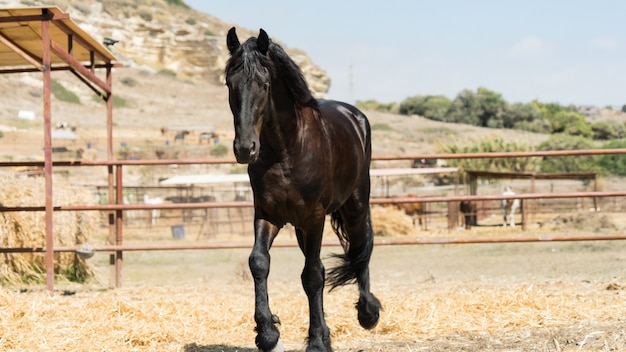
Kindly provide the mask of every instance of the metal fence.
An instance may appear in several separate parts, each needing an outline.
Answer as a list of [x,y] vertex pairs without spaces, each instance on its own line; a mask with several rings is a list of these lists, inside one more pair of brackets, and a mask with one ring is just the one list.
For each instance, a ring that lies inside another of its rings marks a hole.
[[[123,168],[131,166],[182,165],[208,165],[231,164],[236,162],[230,159],[206,159],[202,160],[130,160],[108,161],[53,161],[53,167],[106,167],[109,175],[107,189],[108,203],[93,205],[56,205],[50,210],[43,206],[8,207],[0,205],[0,212],[33,211],[99,211],[107,213],[109,231],[108,244],[90,248],[96,252],[110,252],[110,263],[112,267],[112,285],[118,287],[122,285],[123,251],[130,251],[209,249],[250,247],[252,244],[232,243],[207,243],[155,244],[124,244],[124,233],[125,213],[142,210],[146,211],[176,209],[183,210],[202,210],[208,213],[212,210],[223,209],[250,209],[254,205],[250,200],[236,201],[209,201],[190,203],[146,204],[123,204],[124,192]],[[626,191],[561,192],[551,193],[529,193],[510,196],[500,195],[460,195],[457,188],[453,196],[396,197],[371,199],[371,204],[424,203],[449,203],[467,201],[499,201],[509,199],[532,200],[538,199],[545,200],[553,199],[626,197]],[[471,153],[453,154],[380,155],[373,157],[373,161],[387,161],[433,159],[496,158],[523,157],[549,157],[614,154],[626,154],[626,149],[593,149],[595,150],[524,152]],[[626,234],[607,235],[551,236],[538,237],[533,236],[478,238],[455,238],[392,240],[376,240],[377,245],[437,244],[448,243],[477,243],[603,240],[626,240]],[[77,252],[80,248],[68,246],[49,248],[0,248],[0,253],[45,253],[49,251],[58,252]],[[44,166],[44,162],[0,162],[0,168],[20,166],[35,168]],[[298,246],[294,243],[276,243],[275,246]],[[336,246],[340,243],[330,241],[323,244],[329,246]],[[55,265],[45,268],[53,272]],[[52,234],[51,228],[46,234]],[[47,239],[47,243],[54,243]]]

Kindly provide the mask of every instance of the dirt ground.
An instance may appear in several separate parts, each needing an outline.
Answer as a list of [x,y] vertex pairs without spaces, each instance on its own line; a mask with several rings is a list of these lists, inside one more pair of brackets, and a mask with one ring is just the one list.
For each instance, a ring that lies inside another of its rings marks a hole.
[[[353,286],[325,294],[326,313],[335,351],[626,351],[626,241],[580,242],[453,245],[378,246],[375,250],[371,265],[372,289],[384,305],[379,325],[371,332],[358,327],[353,303],[357,298]],[[229,351],[254,351],[253,291],[247,268],[248,249],[153,252],[124,252],[124,289],[108,289],[108,255],[99,252],[92,260],[99,278],[88,285],[56,283],[56,296],[48,297],[42,287],[3,288],[0,292],[0,349],[12,351]],[[274,248],[270,278],[270,301],[274,312],[280,316],[282,338],[288,352],[304,350],[308,320],[307,303],[299,279],[304,258],[296,248]],[[324,250],[325,257],[339,248],[331,247]]]

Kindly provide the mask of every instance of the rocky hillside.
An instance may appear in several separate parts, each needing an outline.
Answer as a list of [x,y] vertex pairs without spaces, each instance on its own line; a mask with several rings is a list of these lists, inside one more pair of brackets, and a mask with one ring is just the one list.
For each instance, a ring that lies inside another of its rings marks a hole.
[[[157,70],[167,70],[176,73],[178,78],[211,80],[219,84],[228,55],[225,43],[226,31],[235,24],[224,23],[211,15],[200,13],[188,7],[183,1],[169,0],[73,0],[46,1],[17,0],[0,1],[0,6],[7,7],[42,5],[55,5],[68,12],[73,20],[89,33],[97,38],[110,37],[120,41],[110,49],[126,66],[144,65]],[[311,88],[318,97],[324,97],[330,87],[330,79],[323,69],[315,65],[305,53],[297,49],[285,48],[295,61],[300,65]],[[241,39],[256,34],[244,28],[237,28]],[[280,43],[280,38],[274,39]]]

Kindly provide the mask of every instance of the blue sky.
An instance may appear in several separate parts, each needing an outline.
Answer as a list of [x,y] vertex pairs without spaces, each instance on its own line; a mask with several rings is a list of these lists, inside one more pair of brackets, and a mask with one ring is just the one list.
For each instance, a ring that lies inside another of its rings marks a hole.
[[239,0],[235,1],[187,0],[187,4],[202,12],[210,14],[226,22],[252,30],[265,29],[271,37],[306,52],[318,66],[326,70],[332,81],[328,98],[347,101],[374,99],[383,102],[399,102],[413,95],[444,95],[452,99],[463,89],[475,89],[482,86],[500,93],[508,102],[528,102],[534,99],[565,104],[607,106],[621,106],[626,104],[626,1],[611,0],[580,1],[576,0],[526,1],[484,0],[465,1],[457,0],[422,1],[324,0],[302,2],[290,0]]

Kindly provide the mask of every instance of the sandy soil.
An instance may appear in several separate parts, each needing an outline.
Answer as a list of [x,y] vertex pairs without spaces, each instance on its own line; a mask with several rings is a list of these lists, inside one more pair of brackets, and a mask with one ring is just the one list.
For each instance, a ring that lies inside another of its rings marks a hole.
[[[624,297],[626,293],[626,243],[622,241],[605,242],[395,246],[376,247],[371,265],[372,290],[381,300],[385,308],[378,326],[372,332],[358,328],[352,303],[357,299],[354,288],[346,287],[325,295],[326,312],[335,351],[626,351],[626,308]],[[49,299],[42,288],[31,287],[20,294],[17,288],[0,290],[0,333],[0,348],[16,351],[68,350],[137,351],[254,351],[253,292],[247,268],[248,249],[229,250],[162,252],[125,252],[124,289],[107,290],[107,254],[98,254],[91,261],[97,268],[99,280],[87,285],[57,283],[57,296]],[[272,267],[270,277],[270,297],[272,308],[281,318],[282,337],[288,351],[303,351],[308,321],[306,299],[299,280],[303,259],[298,249],[277,248],[272,251]],[[324,249],[324,257],[339,248]],[[38,327],[39,332],[33,336],[32,329]]]

